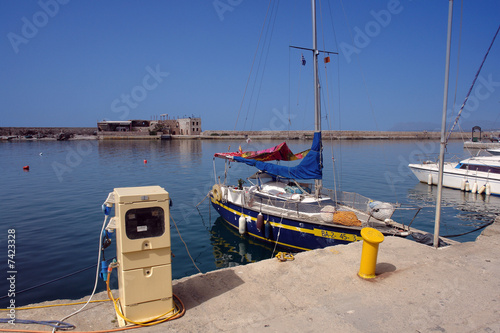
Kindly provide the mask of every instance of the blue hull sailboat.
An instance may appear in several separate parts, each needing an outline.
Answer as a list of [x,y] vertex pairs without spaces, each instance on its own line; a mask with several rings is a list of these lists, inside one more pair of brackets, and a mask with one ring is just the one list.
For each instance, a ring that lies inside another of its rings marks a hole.
[[[295,250],[311,250],[339,244],[344,244],[361,240],[361,229],[368,226],[377,229],[385,235],[405,237],[409,235],[411,223],[420,209],[418,209],[410,222],[404,225],[392,219],[396,210],[410,208],[373,200],[355,193],[335,191],[323,188],[322,183],[323,158],[322,153],[321,118],[318,72],[318,55],[321,51],[317,50],[316,31],[316,0],[312,0],[313,46],[312,50],[314,61],[315,120],[315,131],[311,149],[294,155],[285,143],[263,151],[224,153],[215,154],[215,157],[224,159],[226,163],[226,171],[228,163],[244,163],[259,170],[248,179],[249,186],[243,186],[243,181],[236,185],[226,184],[226,179],[215,184],[210,193],[212,205],[227,223],[238,230],[240,234],[256,238],[284,248]],[[291,167],[270,163],[274,160],[294,161],[301,159],[300,163]]]

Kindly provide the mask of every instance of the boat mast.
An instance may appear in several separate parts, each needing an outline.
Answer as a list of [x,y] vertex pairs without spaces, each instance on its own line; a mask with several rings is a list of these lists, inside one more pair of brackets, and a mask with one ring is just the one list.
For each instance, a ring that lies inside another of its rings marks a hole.
[[441,211],[442,189],[444,162],[444,156],[446,144],[446,121],[447,107],[448,93],[449,71],[450,60],[451,38],[452,19],[453,7],[453,0],[449,0],[448,24],[447,41],[446,59],[445,72],[444,93],[442,117],[440,146],[439,163],[438,185],[438,189],[436,205],[435,223],[434,232],[434,238],[433,243],[435,248],[439,248],[439,237],[440,221]]
[[[316,17],[316,0],[311,0],[312,10],[312,17],[313,49],[314,81],[315,121],[315,125],[314,132],[321,132],[321,117],[320,94],[320,88],[318,76],[318,58],[319,52],[317,46],[317,40]],[[322,184],[322,180],[315,180],[315,192],[317,198],[321,192]]]

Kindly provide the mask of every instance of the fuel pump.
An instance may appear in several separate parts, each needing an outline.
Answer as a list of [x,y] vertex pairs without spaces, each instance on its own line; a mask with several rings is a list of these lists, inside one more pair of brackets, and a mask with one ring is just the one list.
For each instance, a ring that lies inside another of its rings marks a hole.
[[[106,231],[116,229],[116,249],[120,308],[122,316],[134,322],[146,322],[174,312],[174,305],[172,291],[171,249],[170,232],[170,202],[169,193],[159,186],[148,186],[144,187],[115,188],[106,201],[103,208],[115,205],[115,215],[110,221]],[[128,323],[118,316],[120,326],[124,326]]]

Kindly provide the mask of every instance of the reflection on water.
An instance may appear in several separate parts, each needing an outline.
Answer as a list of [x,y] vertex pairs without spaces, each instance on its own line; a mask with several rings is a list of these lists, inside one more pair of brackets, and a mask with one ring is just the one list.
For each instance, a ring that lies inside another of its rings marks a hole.
[[263,242],[256,240],[249,239],[240,235],[237,230],[231,227],[219,216],[215,221],[215,222],[210,231],[211,236],[210,241],[213,247],[213,254],[215,261],[215,267],[220,268],[231,267],[239,265],[243,265],[265,259],[271,258],[273,255],[273,247]]
[[[452,220],[455,226],[469,227],[462,232],[467,232],[484,224],[493,221],[500,212],[500,197],[461,191],[453,189],[442,188],[442,213],[446,214],[442,219],[443,223],[446,227]],[[417,183],[414,188],[408,191],[408,200],[415,204],[425,208],[430,208],[434,213],[437,197],[437,186],[431,186],[421,183]],[[456,232],[450,231],[453,235],[458,233]],[[451,214],[453,218],[449,218]]]

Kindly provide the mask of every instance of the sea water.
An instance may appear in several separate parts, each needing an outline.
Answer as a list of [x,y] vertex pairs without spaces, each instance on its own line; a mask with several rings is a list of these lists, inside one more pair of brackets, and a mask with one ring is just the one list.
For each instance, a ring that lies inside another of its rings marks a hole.
[[[7,307],[11,298],[8,294],[12,284],[6,278],[15,270],[15,296],[16,306],[49,300],[81,298],[91,293],[94,285],[100,233],[104,219],[101,206],[110,191],[117,187],[158,185],[166,189],[173,200],[171,230],[173,279],[222,268],[250,263],[271,258],[277,249],[270,245],[240,236],[236,231],[226,225],[211,206],[206,196],[216,180],[223,180],[226,172],[234,184],[256,172],[249,166],[233,164],[225,171],[223,161],[217,160],[214,167],[213,155],[217,152],[235,151],[239,149],[256,150],[272,147],[280,141],[257,141],[249,142],[213,140],[131,141],[99,141],[95,140],[55,141],[24,140],[0,142],[1,211],[2,217],[0,221],[1,247],[0,265],[4,278],[0,280],[0,306]],[[420,161],[423,153],[437,155],[440,145],[436,142],[398,141],[325,141],[324,146],[324,186],[358,193],[377,200],[415,205],[422,208],[412,226],[428,232],[433,232],[437,187],[419,183],[408,168],[408,163]],[[499,208],[500,199],[453,190],[443,189],[441,235],[452,235],[466,233],[493,219]],[[447,158],[459,158],[465,156],[461,141],[448,144]],[[311,142],[295,140],[288,143],[295,153],[309,148]],[[479,230],[455,239],[461,241],[472,241],[478,236]],[[104,252],[107,260],[115,256],[115,243]],[[104,290],[105,284],[100,279],[97,291]],[[15,245],[15,255],[8,251],[8,245]],[[111,283],[116,288],[116,277],[112,276]],[[23,166],[29,166],[29,171],[23,170]]]

